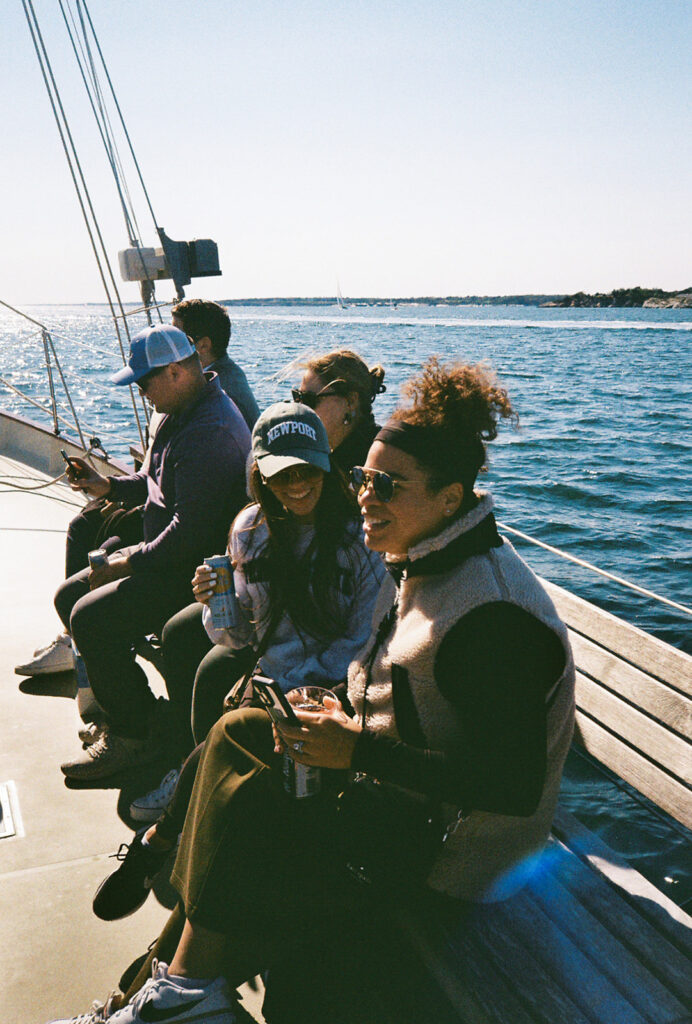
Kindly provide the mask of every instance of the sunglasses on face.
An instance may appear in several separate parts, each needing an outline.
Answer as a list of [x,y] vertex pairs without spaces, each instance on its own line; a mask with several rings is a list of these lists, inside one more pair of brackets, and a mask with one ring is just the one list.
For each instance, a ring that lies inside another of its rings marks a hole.
[[358,494],[371,485],[378,500],[384,503],[390,502],[394,496],[398,483],[388,474],[382,471],[370,470],[357,466],[350,469],[350,487]]
[[294,482],[312,482],[321,476],[323,472],[320,468],[307,464],[305,465],[289,467],[268,478],[263,477],[263,481],[270,486],[275,486],[282,487]]
[[166,369],[166,366],[162,366],[151,370],[137,381],[137,386],[142,393],[145,393],[153,379],[160,374]]
[[298,389],[292,389],[291,393],[293,401],[299,403],[303,404],[314,410],[315,410],[319,401],[331,395],[344,395],[347,389],[347,385],[345,381],[341,379],[336,379],[328,384],[318,392],[309,391],[305,391]]

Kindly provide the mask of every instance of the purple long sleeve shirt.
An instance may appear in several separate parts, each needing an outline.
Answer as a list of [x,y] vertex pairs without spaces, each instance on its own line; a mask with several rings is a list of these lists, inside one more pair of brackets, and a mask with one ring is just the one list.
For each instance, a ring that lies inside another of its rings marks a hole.
[[151,571],[190,574],[205,556],[224,551],[231,521],[246,501],[245,467],[250,448],[250,432],[238,408],[221,389],[216,374],[206,373],[206,386],[200,398],[180,414],[166,416],[157,431],[147,469],[125,477],[112,477],[110,497],[131,507],[144,502],[143,524],[144,542],[130,557],[131,572]]

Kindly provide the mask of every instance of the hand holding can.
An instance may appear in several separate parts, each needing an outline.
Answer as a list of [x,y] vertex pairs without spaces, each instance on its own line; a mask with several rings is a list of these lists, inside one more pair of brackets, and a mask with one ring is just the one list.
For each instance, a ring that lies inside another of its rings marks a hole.
[[[233,574],[233,567],[230,559],[226,554],[206,557],[203,563],[210,568],[215,575],[215,580],[211,596],[201,602],[207,604],[211,611],[212,623],[215,628],[231,628],[237,624],[238,618],[238,613]],[[203,600],[196,593],[197,600]]]

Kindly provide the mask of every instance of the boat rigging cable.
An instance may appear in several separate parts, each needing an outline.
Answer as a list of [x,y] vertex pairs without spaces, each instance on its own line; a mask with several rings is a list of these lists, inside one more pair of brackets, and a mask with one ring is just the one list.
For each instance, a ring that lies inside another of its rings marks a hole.
[[[122,334],[121,322],[129,348],[130,334],[127,318],[82,167],[42,35],[32,0],[22,0],[23,8],[61,142],[89,238],[114,325],[123,362],[127,362],[126,349]],[[70,8],[71,29],[62,0],[58,0],[74,53],[114,176],[130,240],[141,254],[140,246],[133,233],[136,219],[125,201],[125,192],[129,198],[129,189],[123,183],[122,167],[110,126],[90,49],[82,7],[84,0],[77,0],[80,22],[83,29],[83,38],[78,47],[75,39],[76,25]],[[130,395],[141,444],[145,446],[145,437],[134,389],[130,387]],[[147,278],[142,289],[148,319],[151,324],[150,304],[153,299],[153,282]],[[92,81],[91,88],[79,50],[89,55],[88,60]],[[95,39],[95,32],[87,9],[86,15]],[[144,418],[148,421],[148,411],[143,402]],[[147,202],[151,212],[151,204],[147,196]],[[109,76],[111,91],[115,96]],[[103,62],[100,45],[98,49]]]

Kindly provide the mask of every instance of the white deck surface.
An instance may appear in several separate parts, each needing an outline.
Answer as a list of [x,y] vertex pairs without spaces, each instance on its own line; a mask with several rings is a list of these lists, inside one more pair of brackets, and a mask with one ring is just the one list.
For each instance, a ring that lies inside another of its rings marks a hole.
[[[9,488],[11,481],[27,486],[27,467],[0,455],[0,615],[0,784],[11,780],[16,788],[20,834],[0,841],[0,1024],[37,1024],[86,1012],[96,997],[101,1001],[116,987],[122,970],[154,940],[169,912],[151,895],[143,908],[122,922],[104,923],[95,917],[90,906],[96,886],[117,863],[107,857],[133,834],[116,813],[119,790],[112,788],[68,790],[59,765],[79,751],[78,720],[71,673],[26,679],[14,674],[14,666],[29,660],[35,648],[51,640],[61,627],[53,606],[53,594],[64,573],[64,537],[67,524],[78,508],[74,494],[64,485],[52,485],[49,490],[25,494]],[[20,692],[20,687],[44,691],[40,693]]]
[[14,673],[14,665],[29,660],[34,649],[53,638],[61,628],[52,604],[53,593],[64,574],[64,540],[66,525],[77,510],[74,494],[64,485],[29,494],[8,490],[9,477],[26,486],[26,467],[0,456],[0,611],[4,625],[0,633],[0,782],[14,781],[22,834],[0,840],[0,962],[0,1021],[4,1024],[37,1024],[86,1011],[94,998],[103,999],[116,985],[122,969],[149,945],[168,914],[152,897],[136,915],[115,924],[98,921],[90,909],[95,886],[116,863],[106,858],[132,835],[116,813],[118,789],[69,790],[59,765],[79,751],[78,716],[74,700],[53,693],[70,691],[71,675],[65,674],[35,678],[46,695],[21,693],[22,678]]

